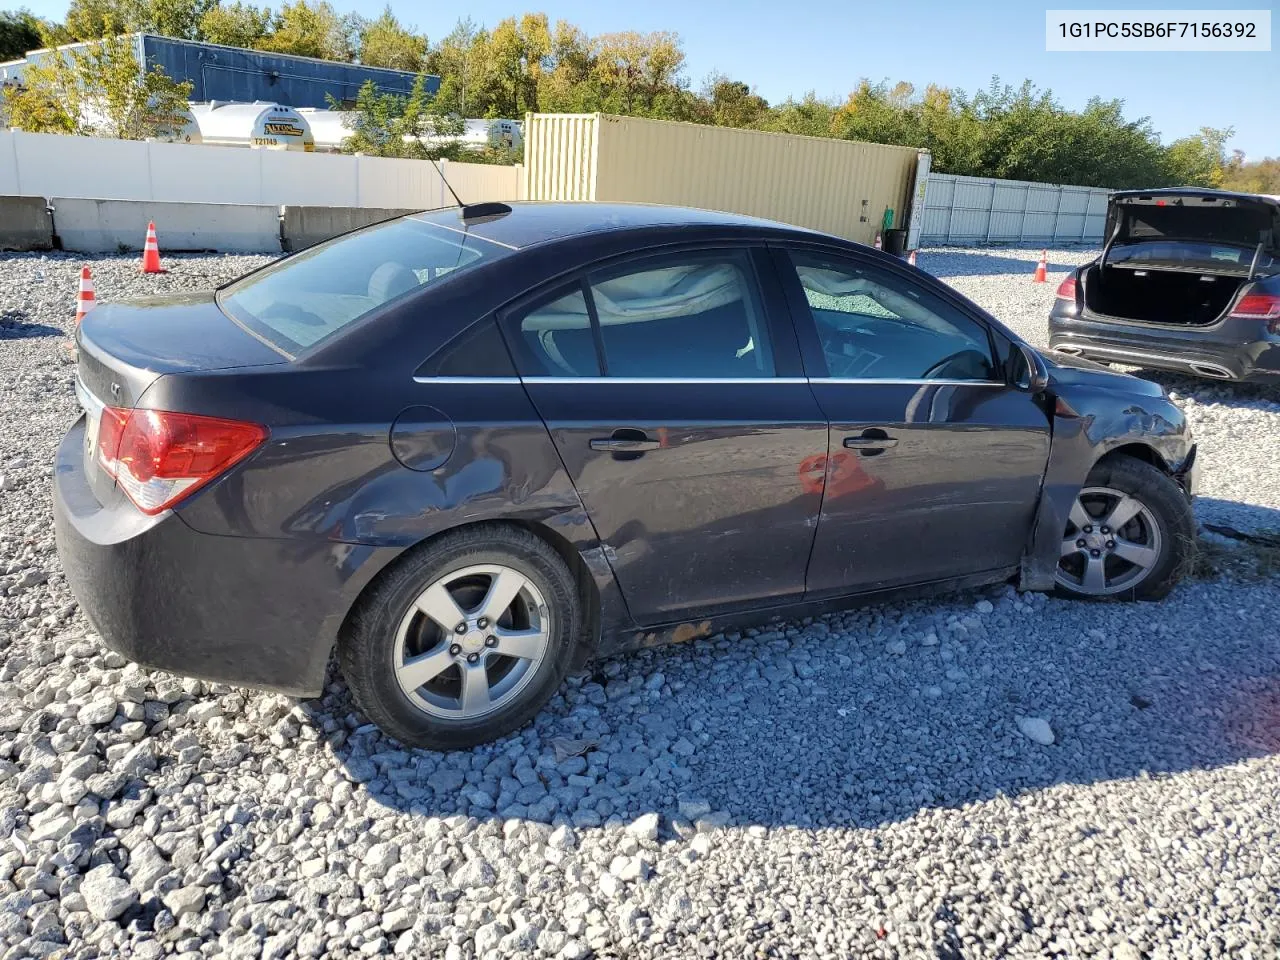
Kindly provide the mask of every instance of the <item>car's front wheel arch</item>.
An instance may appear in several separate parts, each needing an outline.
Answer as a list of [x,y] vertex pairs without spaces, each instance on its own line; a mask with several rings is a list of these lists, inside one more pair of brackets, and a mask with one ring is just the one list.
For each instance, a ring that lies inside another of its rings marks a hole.
[[[1155,452],[1135,458],[1122,447],[1109,452],[1093,466],[1074,503],[1062,539],[1061,555],[1055,577],[1055,591],[1070,597],[1156,600],[1166,595],[1192,564],[1195,554],[1196,523],[1183,488]],[[1107,527],[1110,517],[1124,516],[1123,530]],[[1120,561],[1118,570],[1111,562]]]

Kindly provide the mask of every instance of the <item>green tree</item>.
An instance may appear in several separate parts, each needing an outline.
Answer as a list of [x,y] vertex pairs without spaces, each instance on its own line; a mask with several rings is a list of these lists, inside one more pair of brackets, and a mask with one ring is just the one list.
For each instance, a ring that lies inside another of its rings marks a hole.
[[15,11],[0,11],[0,61],[23,58],[27,52],[43,47],[43,43],[40,22],[29,10],[20,9]]
[[493,111],[497,116],[512,117],[539,110],[539,87],[545,72],[552,68],[552,35],[546,15],[538,13],[503,19],[490,35],[489,46],[496,93]]
[[1223,185],[1227,163],[1224,146],[1234,133],[1232,128],[1222,129],[1202,127],[1198,134],[1188,136],[1175,141],[1167,148],[1166,160],[1170,177],[1174,182],[1190,186],[1219,187]]
[[599,35],[593,42],[594,78],[600,83],[604,109],[613,112],[646,116],[669,116],[672,109],[681,110],[682,98],[673,94],[687,89],[687,80],[683,78],[684,55],[678,34],[664,31],[643,34],[633,31]]
[[1280,158],[1267,157],[1256,161],[1246,161],[1244,152],[1236,150],[1224,169],[1223,188],[1241,192],[1280,196]]
[[359,26],[359,61],[368,65],[420,73],[424,68],[428,46],[426,37],[401,24],[388,5],[377,19],[370,21],[362,21]]
[[408,96],[380,93],[372,81],[366,81],[359,91],[354,111],[343,122],[351,132],[342,143],[342,152],[387,157],[401,157],[419,159],[456,159],[466,151],[460,138],[465,128],[462,119],[436,113],[430,93],[426,92],[426,76],[420,74]]
[[149,0],[146,9],[146,19],[139,29],[164,36],[192,40],[203,39],[201,23],[205,14],[218,5],[218,0]]
[[830,137],[837,106],[832,102],[818,98],[815,92],[810,91],[800,100],[789,98],[772,108],[755,124],[757,128],[770,131],[820,137]]
[[201,39],[208,42],[240,47],[252,48],[260,45],[271,31],[272,15],[268,8],[259,8],[236,0],[233,4],[215,4],[202,15],[199,24]]
[[112,36],[137,30],[145,18],[145,5],[143,0],[71,0],[65,20],[65,30],[71,39],[79,41],[97,40],[105,36]]
[[769,113],[769,103],[753,92],[746,83],[733,80],[722,74],[714,74],[705,81],[702,97],[709,108],[707,115],[708,122],[716,125],[735,127],[753,127],[759,125]]
[[296,0],[293,4],[285,3],[275,15],[270,32],[254,45],[259,50],[339,61],[350,61],[355,50],[352,35],[353,23],[339,16],[332,5],[325,0]]
[[202,39],[201,19],[219,0],[71,0],[64,29],[68,39],[85,41],[131,32],[143,31],[183,39]]
[[31,132],[56,133],[138,140],[162,135],[180,129],[186,120],[186,103],[192,85],[173,81],[157,66],[143,73],[136,58],[133,45],[128,37],[109,37],[79,49],[71,49],[25,68],[22,87],[5,88],[4,96],[10,124]]

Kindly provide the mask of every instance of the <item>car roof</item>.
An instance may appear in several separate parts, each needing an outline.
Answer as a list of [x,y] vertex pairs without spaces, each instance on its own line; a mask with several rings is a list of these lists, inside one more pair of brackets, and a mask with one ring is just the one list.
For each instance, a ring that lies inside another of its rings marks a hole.
[[1134,190],[1116,191],[1111,196],[1111,201],[1137,197],[1167,196],[1176,197],[1213,197],[1256,202],[1275,207],[1280,209],[1280,199],[1268,195],[1229,191],[1207,188],[1181,187],[1166,187],[1143,190]]
[[508,204],[510,212],[468,223],[461,221],[459,208],[448,208],[409,215],[414,219],[469,233],[515,249],[587,235],[666,227],[723,227],[735,232],[788,233],[822,238],[828,235],[804,228],[754,217],[695,208],[638,203],[584,202],[520,202]]

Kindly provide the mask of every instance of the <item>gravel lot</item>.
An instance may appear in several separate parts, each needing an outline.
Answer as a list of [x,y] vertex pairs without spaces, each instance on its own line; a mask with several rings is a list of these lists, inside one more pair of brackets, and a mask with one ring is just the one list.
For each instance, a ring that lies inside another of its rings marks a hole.
[[[300,702],[146,672],[103,650],[69,594],[54,550],[48,499],[53,448],[76,412],[64,344],[81,259],[0,254],[0,839],[0,958],[381,956],[434,957],[959,957],[1274,958],[1280,945],[1280,589],[1248,565],[1253,554],[1227,540],[1213,547],[1220,571],[1206,570],[1158,606],[1073,603],[999,590],[937,602],[884,606],[607,661],[591,676],[572,679],[532,728],[493,747],[445,756],[399,749],[356,715],[340,680],[321,701]],[[1280,530],[1280,393],[1163,378],[1192,416],[1205,466],[1200,518],[1246,530]],[[1029,281],[1038,250],[926,250],[919,261],[1038,343],[1055,287]],[[206,285],[260,263],[260,258],[169,257],[170,275],[140,279],[132,257],[92,260],[100,299]],[[1054,272],[1090,253],[1053,252]]]

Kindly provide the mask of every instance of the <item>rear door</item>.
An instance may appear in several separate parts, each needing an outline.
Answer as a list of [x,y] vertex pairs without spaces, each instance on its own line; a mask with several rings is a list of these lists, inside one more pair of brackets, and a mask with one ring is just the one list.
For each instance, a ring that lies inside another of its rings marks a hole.
[[796,339],[766,250],[741,246],[723,246],[625,258],[558,286],[502,314],[503,327],[531,398],[543,418],[603,543],[632,616],[642,625],[666,622],[727,609],[766,605],[803,596],[806,570],[820,505],[827,424],[802,373]]
[[831,423],[826,491],[808,577],[809,593],[815,598],[960,577],[1018,565],[1032,523],[1049,450],[1049,420],[1028,394],[1006,384],[990,331],[980,319],[911,276],[912,272],[840,252],[794,248],[776,250],[778,270],[784,281],[816,398]]

